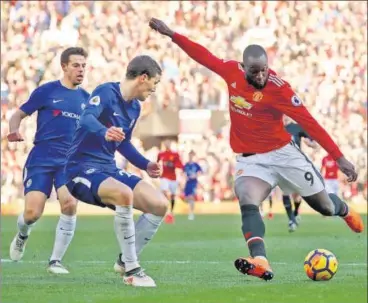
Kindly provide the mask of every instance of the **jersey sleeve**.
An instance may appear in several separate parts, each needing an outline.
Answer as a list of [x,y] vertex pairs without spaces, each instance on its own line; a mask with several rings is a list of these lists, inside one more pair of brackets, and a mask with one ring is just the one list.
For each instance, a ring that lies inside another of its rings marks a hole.
[[47,99],[47,95],[46,97],[44,92],[46,88],[42,87],[39,87],[32,92],[28,100],[22,105],[21,104],[20,110],[21,110],[28,115],[32,114],[36,111],[40,109],[44,106]]
[[172,37],[173,42],[175,43],[182,49],[194,60],[200,64],[206,67],[220,76],[226,80],[227,76],[229,73],[229,69],[228,64],[225,63],[229,61],[227,61],[219,58],[214,55],[203,46],[195,42],[184,36],[177,33],[175,33]]
[[196,164],[197,168],[197,172],[202,173],[203,173],[203,171],[200,165],[198,163]]
[[305,107],[300,99],[291,88],[290,85],[285,85],[280,87],[280,91],[279,98],[271,105],[276,109],[293,119],[316,141],[336,160],[343,156],[342,152],[330,136],[320,124],[316,121]]
[[110,91],[108,87],[104,86],[98,86],[92,93],[89,99],[86,107],[81,116],[80,121],[80,126],[86,129],[90,132],[98,134],[98,135],[105,136],[107,129],[102,123],[100,123],[98,119],[104,109],[108,107],[110,103]]

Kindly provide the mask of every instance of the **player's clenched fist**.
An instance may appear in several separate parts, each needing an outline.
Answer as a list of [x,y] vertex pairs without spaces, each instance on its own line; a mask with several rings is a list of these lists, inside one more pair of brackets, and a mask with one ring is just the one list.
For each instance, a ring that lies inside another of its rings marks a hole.
[[147,165],[147,170],[146,170],[148,174],[151,178],[157,178],[161,176],[162,170],[160,164],[159,164],[155,162],[149,162],[148,167]]
[[7,135],[7,137],[8,141],[11,142],[19,142],[24,141],[24,140],[19,132],[14,132]]
[[105,137],[106,141],[113,141],[120,142],[124,140],[125,138],[125,134],[122,129],[123,128],[112,126],[106,132]]
[[159,32],[160,34],[172,37],[174,33],[164,22],[160,20],[155,18],[151,18],[151,19],[149,22],[149,26],[153,29]]
[[348,161],[345,157],[342,157],[337,160],[337,163],[340,169],[348,178],[348,182],[355,182],[357,179],[358,175],[353,164]]

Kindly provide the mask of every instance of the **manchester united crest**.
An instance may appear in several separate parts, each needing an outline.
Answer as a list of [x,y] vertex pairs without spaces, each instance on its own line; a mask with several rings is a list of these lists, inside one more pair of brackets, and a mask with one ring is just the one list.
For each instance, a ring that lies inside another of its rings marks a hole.
[[256,91],[258,92],[254,92],[253,97],[253,101],[258,102],[263,98],[263,96],[262,92]]

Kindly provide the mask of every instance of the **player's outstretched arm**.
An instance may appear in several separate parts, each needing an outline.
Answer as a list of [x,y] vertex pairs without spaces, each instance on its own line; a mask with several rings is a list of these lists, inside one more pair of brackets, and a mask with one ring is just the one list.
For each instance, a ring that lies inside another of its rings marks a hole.
[[19,108],[11,117],[9,121],[9,133],[7,137],[10,142],[19,142],[24,141],[24,140],[19,132],[20,125],[22,120],[28,115],[21,110]]
[[225,77],[227,73],[227,69],[226,65],[223,60],[215,56],[203,46],[191,40],[186,37],[175,32],[171,29],[161,20],[155,18],[151,18],[149,25],[152,29],[158,32],[163,35],[168,36],[194,60],[204,66],[208,68],[219,75]]

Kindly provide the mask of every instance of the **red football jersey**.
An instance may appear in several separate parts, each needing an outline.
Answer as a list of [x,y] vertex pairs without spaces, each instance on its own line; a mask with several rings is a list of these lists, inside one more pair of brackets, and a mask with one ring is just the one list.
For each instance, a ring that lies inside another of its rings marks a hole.
[[157,158],[157,162],[162,162],[163,166],[163,172],[161,178],[166,178],[170,180],[176,180],[176,176],[175,169],[178,168],[183,168],[183,166],[182,162],[178,153],[168,150],[159,153]]
[[338,179],[338,174],[339,168],[335,160],[329,155],[326,155],[322,160],[322,169],[324,172],[324,173],[323,177],[326,179]]
[[284,127],[282,118],[284,114],[292,118],[315,140],[330,154],[336,159],[342,156],[341,151],[328,134],[310,114],[304,106],[300,99],[291,88],[287,82],[278,77],[274,71],[270,70],[267,85],[261,90],[257,90],[246,81],[242,64],[236,61],[219,59],[202,46],[175,32],[172,38],[174,42],[186,52],[192,59],[205,66],[222,77],[227,83],[229,95],[229,107],[231,124],[230,133],[230,145],[235,153],[265,153],[282,147],[291,141],[291,137]]

